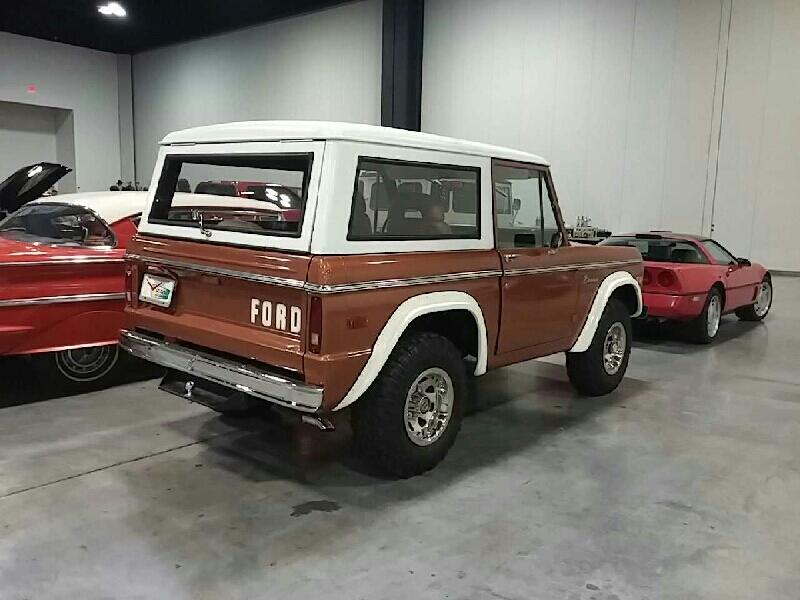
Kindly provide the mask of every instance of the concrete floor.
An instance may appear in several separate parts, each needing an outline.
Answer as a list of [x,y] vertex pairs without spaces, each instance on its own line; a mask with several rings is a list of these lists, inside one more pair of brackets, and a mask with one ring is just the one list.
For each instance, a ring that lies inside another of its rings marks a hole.
[[[317,432],[294,433],[265,421],[226,421],[209,411],[157,391],[152,379],[77,397],[52,399],[0,409],[0,598],[98,598],[241,599],[263,598],[478,599],[798,599],[800,588],[800,278],[775,280],[776,305],[765,324],[746,324],[726,317],[718,344],[712,347],[690,346],[668,333],[636,343],[627,378],[616,394],[597,400],[576,398],[565,378],[560,357],[512,367],[488,375],[477,383],[476,406],[447,460],[430,474],[405,481],[388,481],[369,474],[350,454],[341,436],[327,437],[313,457],[306,451]],[[36,395],[22,386],[19,362],[2,364],[3,400],[11,405]]]

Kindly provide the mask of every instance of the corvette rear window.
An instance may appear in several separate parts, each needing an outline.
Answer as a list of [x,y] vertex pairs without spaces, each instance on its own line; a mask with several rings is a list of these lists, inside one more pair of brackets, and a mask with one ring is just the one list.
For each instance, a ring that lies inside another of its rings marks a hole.
[[148,220],[151,223],[197,227],[204,230],[220,230],[276,236],[298,237],[301,230],[313,155],[309,153],[273,155],[213,155],[191,156],[170,155],[165,160]]
[[630,237],[611,237],[603,241],[600,245],[628,246],[637,248],[645,261],[656,262],[667,262],[697,264],[706,264],[707,260],[694,244],[685,241],[665,239],[645,239]]

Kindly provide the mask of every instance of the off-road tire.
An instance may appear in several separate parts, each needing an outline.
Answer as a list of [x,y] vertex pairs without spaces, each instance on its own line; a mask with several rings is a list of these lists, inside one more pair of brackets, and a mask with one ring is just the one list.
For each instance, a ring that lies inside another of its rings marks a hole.
[[[627,307],[621,300],[611,297],[606,305],[589,348],[583,352],[578,353],[566,352],[566,364],[568,376],[571,383],[580,394],[588,396],[601,396],[609,393],[616,389],[624,376],[627,368],[631,348],[632,334],[631,316]],[[621,324],[625,332],[625,347],[621,364],[615,373],[609,374],[604,366],[604,346],[607,334],[616,323]]]
[[771,278],[767,274],[762,281],[761,286],[765,283],[769,283],[771,291],[769,304],[767,307],[765,312],[759,316],[756,311],[755,304],[752,304],[738,309],[734,312],[738,318],[743,321],[757,322],[762,320],[769,314],[774,296],[774,291],[772,288]]
[[687,333],[690,341],[694,343],[703,345],[712,343],[718,337],[719,329],[719,323],[714,334],[710,335],[708,330],[709,320],[709,308],[714,297],[718,298],[720,309],[720,325],[722,313],[724,306],[722,295],[718,288],[713,287],[709,292],[701,314],[696,318],[688,323]]
[[[353,408],[353,433],[356,448],[363,459],[384,473],[400,478],[407,478],[426,472],[441,462],[454,442],[460,428],[468,392],[467,376],[462,354],[451,341],[440,335],[428,332],[417,332],[403,336],[394,349],[376,380]],[[412,442],[406,430],[405,415],[406,397],[417,377],[429,368],[437,368],[446,372],[452,384],[453,400],[449,420],[439,438],[426,446],[419,446]]]

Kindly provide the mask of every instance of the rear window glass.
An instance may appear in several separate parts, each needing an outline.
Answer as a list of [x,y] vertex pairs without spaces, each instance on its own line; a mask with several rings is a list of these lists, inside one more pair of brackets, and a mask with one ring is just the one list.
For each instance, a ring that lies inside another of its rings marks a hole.
[[479,239],[480,207],[479,197],[480,183],[480,172],[478,168],[433,164],[392,161],[362,157],[359,161],[347,239],[354,240],[389,239],[399,240],[422,239]]
[[219,230],[296,237],[300,235],[304,213],[312,161],[312,154],[270,155],[229,155],[220,156],[186,156],[170,155],[165,160],[148,221],[152,223],[198,227],[207,230]]
[[699,264],[706,264],[707,260],[697,247],[692,243],[679,240],[638,238],[632,237],[611,237],[603,241],[600,245],[628,246],[637,248],[645,261]]
[[115,242],[113,234],[101,219],[87,209],[76,205],[52,203],[30,203],[17,211],[0,223],[0,237],[14,240],[52,245],[81,246],[113,246]]

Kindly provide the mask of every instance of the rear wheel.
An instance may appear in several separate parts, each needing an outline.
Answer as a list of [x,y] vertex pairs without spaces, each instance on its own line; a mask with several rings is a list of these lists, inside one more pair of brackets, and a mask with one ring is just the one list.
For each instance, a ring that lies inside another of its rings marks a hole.
[[712,288],[708,295],[702,314],[689,324],[689,334],[692,341],[699,344],[709,344],[718,336],[719,329],[723,308],[723,302],[721,292],[716,288]]
[[443,459],[452,445],[460,428],[467,391],[467,375],[461,354],[450,340],[437,334],[425,332],[412,334],[402,339],[392,353],[379,376],[365,395],[356,404],[353,416],[354,439],[361,455],[379,469],[394,476],[405,478],[420,474],[432,468]]
[[582,394],[590,396],[600,396],[611,392],[618,386],[626,371],[631,347],[632,331],[630,314],[626,305],[617,298],[611,298],[605,308],[590,346],[586,351],[579,353],[567,352],[566,357],[567,372],[571,383]]
[[770,310],[773,298],[773,290],[770,276],[765,276],[760,285],[755,303],[736,310],[736,314],[741,320],[748,321],[761,321],[766,317]]
[[111,376],[120,360],[119,346],[115,344],[85,347],[33,355],[34,364],[42,377],[44,383],[53,387],[71,392],[76,392],[93,389],[102,383]]

